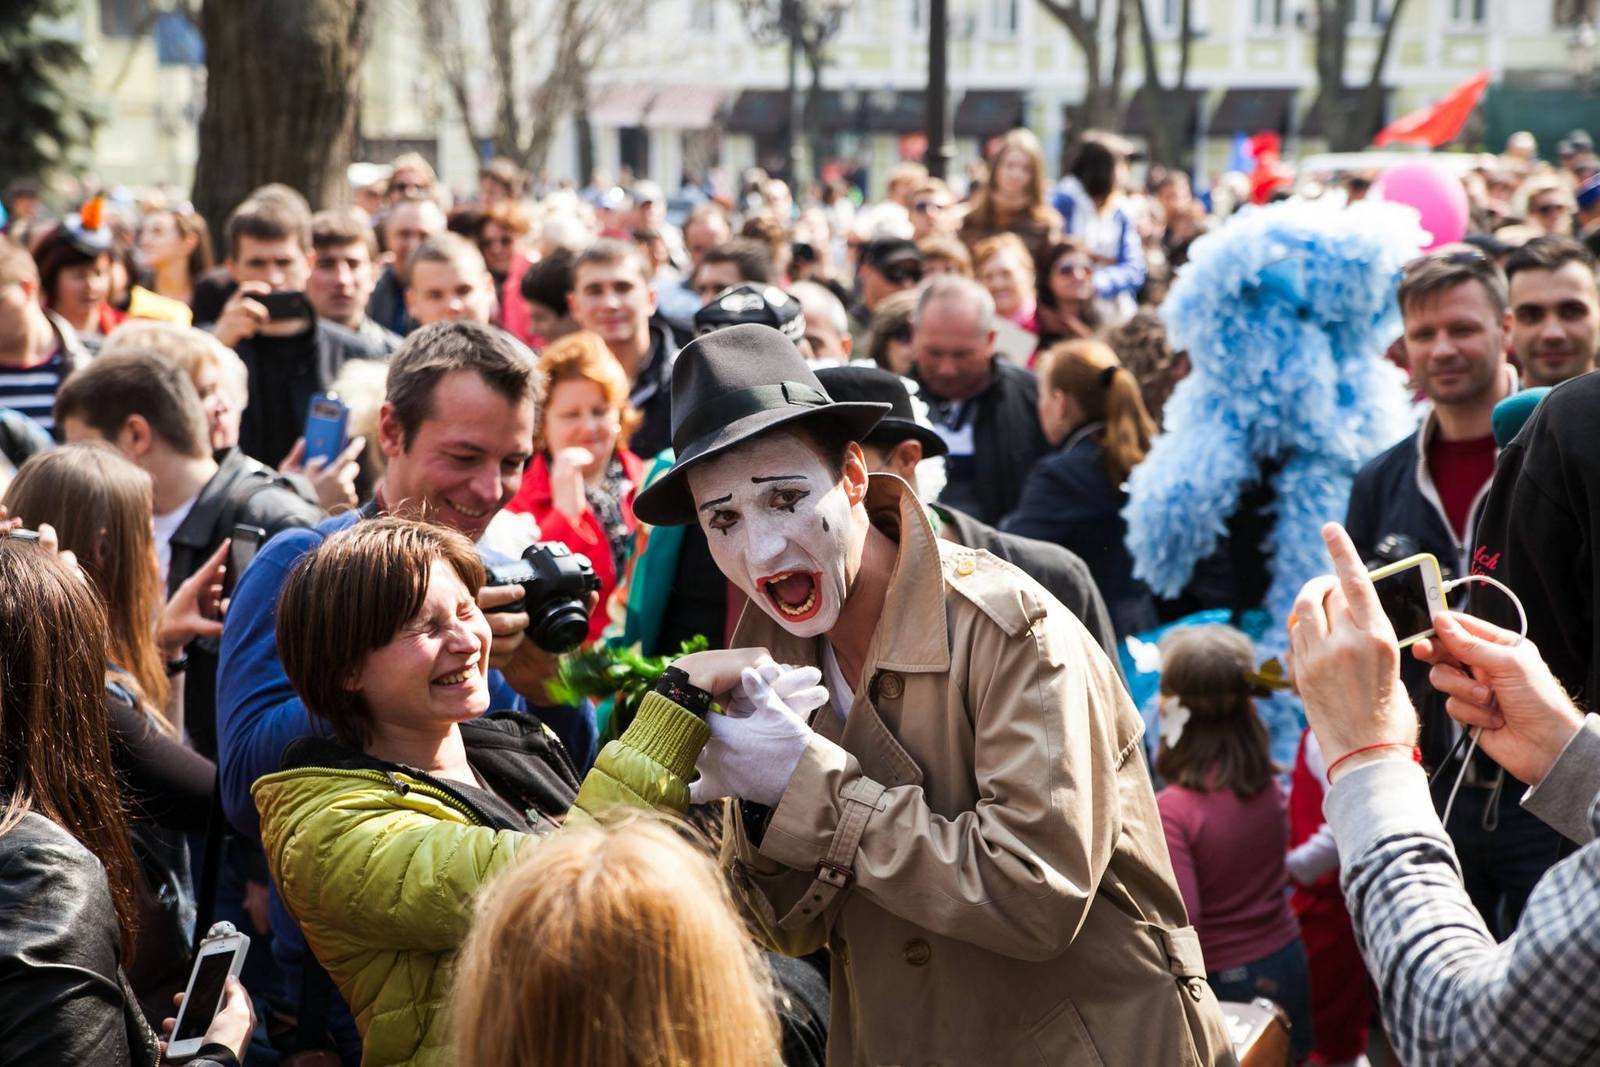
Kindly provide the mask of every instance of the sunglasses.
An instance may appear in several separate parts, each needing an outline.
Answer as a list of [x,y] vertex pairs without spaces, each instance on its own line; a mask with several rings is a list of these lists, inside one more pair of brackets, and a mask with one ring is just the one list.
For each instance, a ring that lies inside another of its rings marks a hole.
[[918,201],[913,204],[913,211],[921,213],[931,213],[941,209],[942,205],[935,201]]
[[1093,268],[1089,262],[1081,260],[1064,260],[1055,265],[1055,273],[1062,275],[1092,274]]
[[907,265],[893,266],[883,269],[882,274],[889,283],[897,285],[906,284],[915,284],[921,281],[924,273],[921,265]]
[[1564,204],[1557,202],[1549,202],[1533,207],[1533,212],[1539,215],[1552,215],[1561,213],[1567,210]]

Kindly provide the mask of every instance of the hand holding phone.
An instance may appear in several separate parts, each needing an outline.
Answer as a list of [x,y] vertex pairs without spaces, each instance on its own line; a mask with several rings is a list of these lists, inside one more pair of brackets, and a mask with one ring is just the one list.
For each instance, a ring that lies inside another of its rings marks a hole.
[[218,934],[202,941],[186,990],[176,1001],[180,1011],[168,1030],[167,1058],[177,1060],[193,1057],[208,1041],[217,1041],[233,1049],[241,1058],[254,1028],[254,1012],[248,996],[237,979],[249,948],[250,938],[234,930],[231,924],[219,923],[212,930]]
[[334,462],[344,450],[347,442],[348,408],[336,394],[319,394],[312,398],[308,409],[304,432],[303,464],[308,466],[315,460],[322,459],[324,466]]
[[1433,617],[1446,608],[1444,583],[1437,558],[1427,553],[1419,553],[1372,571],[1369,575],[1378,596],[1379,603],[1394,629],[1399,647],[1403,649],[1420,640],[1434,635]]
[[269,321],[275,322],[308,319],[314,317],[314,310],[306,294],[302,291],[274,291],[256,297],[257,302],[265,308]]

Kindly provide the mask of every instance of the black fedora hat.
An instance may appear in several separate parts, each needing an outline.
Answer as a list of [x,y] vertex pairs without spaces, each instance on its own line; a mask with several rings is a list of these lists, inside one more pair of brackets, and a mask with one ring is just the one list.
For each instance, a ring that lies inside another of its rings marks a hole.
[[917,422],[906,384],[900,376],[876,366],[855,364],[819,369],[816,375],[830,395],[840,401],[856,402],[860,401],[889,403],[891,410],[867,436],[863,443],[879,444],[891,447],[908,438],[921,442],[925,456],[931,457],[947,455],[948,446],[936,431]]
[[683,525],[695,522],[695,509],[684,477],[687,470],[755,436],[778,427],[812,421],[840,428],[861,439],[890,411],[889,403],[835,403],[809,368],[795,345],[776,329],[760,324],[740,324],[711,332],[695,339],[679,353],[672,373],[672,442],[677,457],[671,469],[636,496],[633,509],[638,518],[654,525]]

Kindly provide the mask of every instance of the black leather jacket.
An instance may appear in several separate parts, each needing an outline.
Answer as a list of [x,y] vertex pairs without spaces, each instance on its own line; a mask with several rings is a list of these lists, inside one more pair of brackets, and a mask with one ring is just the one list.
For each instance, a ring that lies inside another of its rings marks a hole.
[[[160,1054],[155,1037],[144,1022],[120,969],[120,931],[103,867],[85,847],[58,825],[37,813],[29,813],[0,837],[0,1067],[42,1064],[79,1065],[83,1067],[154,1067]],[[233,1053],[209,1045],[200,1058],[188,1062],[199,1067],[238,1067]]]

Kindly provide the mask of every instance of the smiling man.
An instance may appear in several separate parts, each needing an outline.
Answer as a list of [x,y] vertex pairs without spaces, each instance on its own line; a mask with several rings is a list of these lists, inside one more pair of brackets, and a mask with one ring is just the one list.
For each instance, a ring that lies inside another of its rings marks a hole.
[[1600,287],[1597,283],[1595,257],[1579,242],[1568,237],[1550,236],[1533,239],[1511,254],[1505,265],[1512,313],[1511,340],[1527,386],[1553,386],[1592,370],[1600,356]]
[[[989,554],[938,540],[915,493],[893,475],[869,475],[860,445],[890,405],[831,401],[792,343],[770,327],[740,324],[699,337],[679,357],[673,380],[674,467],[636,498],[636,515],[651,524],[700,524],[720,571],[750,598],[732,646],[768,650],[776,663],[747,670],[726,715],[709,715],[712,734],[691,793],[697,802],[729,797],[725,857],[751,915],[773,947],[796,956],[830,946],[833,997],[828,1054],[830,1063],[1051,1063],[1232,1064],[1233,1056],[1171,868],[1140,746],[1141,722],[1111,664],[1075,618],[1030,578]],[[676,698],[689,706],[710,698],[690,685]]]
[[[1404,346],[1413,381],[1432,403],[1420,429],[1368,463],[1354,479],[1345,525],[1363,561],[1391,561],[1421,551],[1435,555],[1446,579],[1469,573],[1477,521],[1490,488],[1497,455],[1491,420],[1494,406],[1517,387],[1506,361],[1507,340],[1514,326],[1505,278],[1494,264],[1475,251],[1435,252],[1406,267],[1398,290]],[[1503,772],[1479,752],[1469,768],[1449,827],[1474,901],[1491,929],[1508,935],[1540,874],[1559,856],[1559,838],[1518,804],[1525,787],[1502,779]],[[1423,763],[1433,772],[1453,779],[1460,769],[1451,752],[1457,735],[1428,679],[1427,666],[1407,657],[1401,673],[1414,704],[1421,710]],[[1434,802],[1443,806],[1447,791],[1440,791]]]

